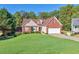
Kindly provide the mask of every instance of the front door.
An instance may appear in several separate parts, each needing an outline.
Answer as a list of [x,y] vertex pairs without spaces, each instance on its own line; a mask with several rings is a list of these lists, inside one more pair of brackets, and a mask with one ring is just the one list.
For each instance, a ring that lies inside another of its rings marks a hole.
[[42,28],[43,27],[39,27],[39,31],[41,32]]

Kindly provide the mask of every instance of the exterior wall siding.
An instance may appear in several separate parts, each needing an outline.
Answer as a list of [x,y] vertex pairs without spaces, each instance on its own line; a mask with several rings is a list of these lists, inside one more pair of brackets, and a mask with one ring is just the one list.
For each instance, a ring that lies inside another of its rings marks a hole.
[[29,27],[22,27],[22,32],[31,32],[31,28]]
[[73,27],[72,32],[79,33],[79,28],[77,28]]
[[71,21],[71,31],[74,33],[79,33],[79,27],[76,26],[79,26],[79,18],[73,18]]
[[[32,32],[32,28],[27,26],[23,27],[22,28],[22,32]],[[35,29],[33,31],[35,32],[39,32],[39,27],[32,27]]]
[[46,29],[47,31],[47,27],[46,26],[42,26],[41,32],[47,33]]
[[24,28],[26,27],[22,26],[22,32],[25,32],[25,29]]
[[39,27],[37,27],[36,31],[39,32]]
[[31,32],[31,27],[25,27],[25,32]]

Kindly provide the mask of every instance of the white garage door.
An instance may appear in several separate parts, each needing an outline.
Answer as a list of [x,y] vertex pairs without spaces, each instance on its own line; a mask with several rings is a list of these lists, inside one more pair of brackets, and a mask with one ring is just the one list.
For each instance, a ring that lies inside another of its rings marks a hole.
[[48,34],[55,34],[53,33],[59,34],[60,32],[60,28],[48,28]]

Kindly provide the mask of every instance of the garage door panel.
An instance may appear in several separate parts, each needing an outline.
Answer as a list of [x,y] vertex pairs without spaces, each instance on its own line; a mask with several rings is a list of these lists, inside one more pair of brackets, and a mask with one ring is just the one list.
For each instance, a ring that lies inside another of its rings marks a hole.
[[60,33],[60,28],[48,28],[48,34],[59,33]]

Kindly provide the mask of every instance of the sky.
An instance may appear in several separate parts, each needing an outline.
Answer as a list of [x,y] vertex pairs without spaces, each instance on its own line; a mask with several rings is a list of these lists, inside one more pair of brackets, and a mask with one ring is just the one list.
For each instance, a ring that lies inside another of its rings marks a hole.
[[32,11],[36,13],[37,14],[40,12],[44,12],[42,11],[47,12],[48,12],[52,11],[57,10],[61,7],[67,5],[65,4],[0,4],[0,8],[6,8],[9,12],[13,14],[17,11],[25,11],[29,12]]

